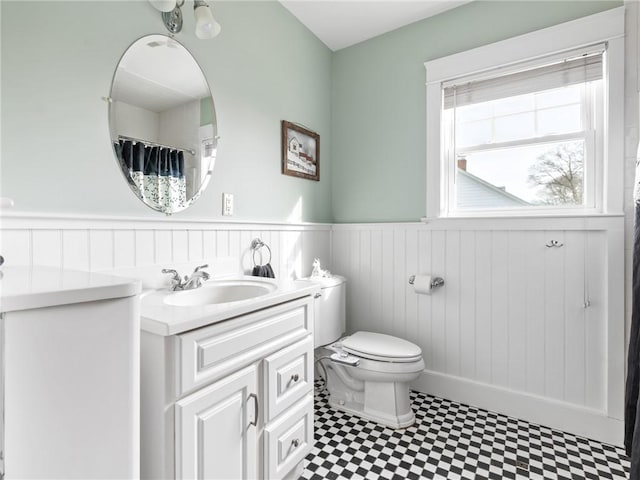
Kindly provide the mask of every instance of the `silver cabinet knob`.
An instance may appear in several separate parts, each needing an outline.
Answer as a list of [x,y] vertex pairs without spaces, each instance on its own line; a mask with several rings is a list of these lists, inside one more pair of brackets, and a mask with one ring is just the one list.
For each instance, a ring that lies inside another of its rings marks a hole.
[[292,440],[292,444],[294,448],[297,448],[300,444],[300,440],[296,438],[297,439]]
[[291,381],[295,383],[296,382],[299,380],[299,376],[298,374],[294,374],[291,378]]

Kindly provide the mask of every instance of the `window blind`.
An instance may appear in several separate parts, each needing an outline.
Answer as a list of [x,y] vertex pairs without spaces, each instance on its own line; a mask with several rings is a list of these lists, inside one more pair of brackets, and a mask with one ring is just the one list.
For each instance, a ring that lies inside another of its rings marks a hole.
[[445,86],[443,90],[445,109],[478,103],[551,89],[603,79],[603,62],[604,50],[597,52],[583,55],[577,58],[565,59],[555,63],[490,78],[466,82],[458,81],[454,84]]

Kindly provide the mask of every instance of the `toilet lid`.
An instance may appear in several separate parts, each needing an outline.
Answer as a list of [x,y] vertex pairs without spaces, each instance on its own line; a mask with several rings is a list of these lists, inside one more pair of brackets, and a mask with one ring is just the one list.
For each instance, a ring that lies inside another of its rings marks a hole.
[[421,360],[421,349],[416,345],[408,341],[393,336],[369,332],[357,332],[345,338],[341,342],[344,350],[357,356],[380,361],[397,362],[411,362]]

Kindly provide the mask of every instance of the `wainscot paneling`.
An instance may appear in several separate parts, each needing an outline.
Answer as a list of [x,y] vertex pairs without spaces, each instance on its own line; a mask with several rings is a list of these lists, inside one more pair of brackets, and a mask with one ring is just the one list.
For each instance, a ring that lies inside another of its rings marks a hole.
[[325,266],[330,267],[330,246],[331,226],[318,224],[238,223],[231,222],[225,223],[174,218],[155,220],[132,218],[66,216],[21,214],[3,212],[0,234],[0,253],[4,256],[6,265],[42,265],[89,271],[131,270],[140,267],[184,264],[221,258],[237,258],[237,267],[249,274],[253,266],[251,240],[259,236],[271,249],[273,257],[271,263],[278,278],[298,278],[310,275],[313,258],[320,258]]
[[[324,266],[348,278],[348,331],[365,330],[398,335],[421,346],[427,367],[414,389],[616,444],[621,444],[624,382],[624,273],[623,217],[604,217],[540,219],[450,219],[425,223],[336,225],[214,222],[196,220],[65,216],[3,213],[0,234],[0,251],[8,265],[45,265],[92,271],[155,270],[160,266],[231,258],[237,268],[249,273],[252,266],[250,243],[258,236],[273,250],[272,265],[278,277],[299,278],[310,274],[313,258],[320,258]],[[423,273],[442,276],[447,284],[430,295],[416,295],[407,282],[410,275]],[[545,247],[552,240],[558,241],[563,247]]]
[[[622,439],[623,351],[623,221],[621,217],[594,217],[586,219],[444,220],[423,224],[334,225],[332,239],[333,271],[348,278],[347,309],[349,331],[368,330],[404,337],[422,347],[427,370],[414,386],[420,390],[618,444]],[[429,295],[417,295],[408,282],[409,275],[423,273],[444,277],[446,284]],[[553,239],[563,246],[547,247]]]

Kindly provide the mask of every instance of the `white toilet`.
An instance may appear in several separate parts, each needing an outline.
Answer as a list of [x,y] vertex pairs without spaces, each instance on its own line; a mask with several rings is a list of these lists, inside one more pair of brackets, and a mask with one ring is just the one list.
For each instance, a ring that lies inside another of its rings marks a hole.
[[309,277],[311,281],[318,283],[322,289],[322,295],[316,298],[314,316],[314,331],[315,347],[325,347],[318,352],[327,375],[327,388],[330,394],[329,403],[333,407],[393,428],[405,428],[415,423],[415,416],[410,406],[409,383],[419,377],[425,367],[420,348],[415,344],[393,336],[363,331],[341,338],[345,330],[346,316],[345,304],[346,278],[338,276],[325,277]]

